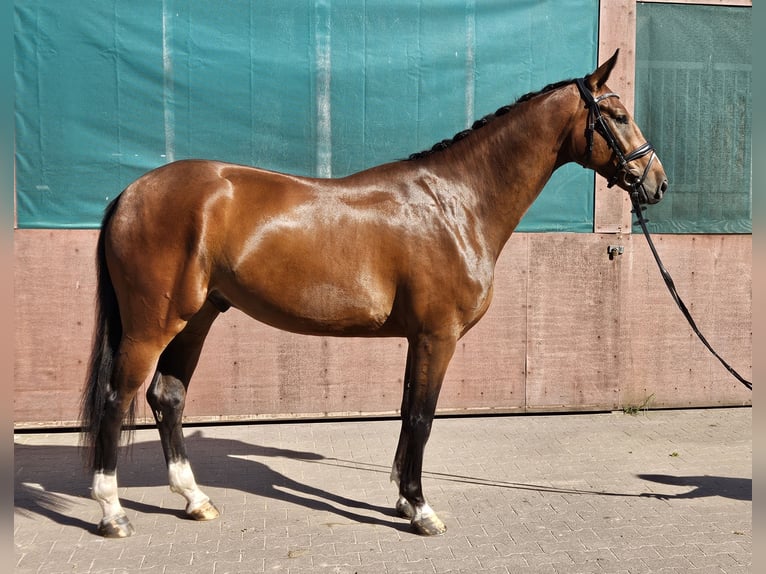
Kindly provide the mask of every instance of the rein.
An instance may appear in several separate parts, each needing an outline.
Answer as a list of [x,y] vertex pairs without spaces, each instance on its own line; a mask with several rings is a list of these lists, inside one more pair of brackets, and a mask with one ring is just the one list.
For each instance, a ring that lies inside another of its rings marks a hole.
[[618,170],[608,181],[608,187],[612,187],[618,180],[621,173],[628,175],[627,164],[648,154],[652,154],[641,176],[630,183],[632,190],[630,197],[634,213],[646,239],[664,281],[673,299],[688,322],[693,331],[704,345],[735,378],[748,389],[752,391],[752,382],[745,379],[715,351],[699,329],[685,304],[678,293],[672,278],[662,262],[656,249],[646,225],[647,221],[644,217],[641,202],[647,200],[648,196],[643,184],[656,155],[654,148],[648,141],[626,155],[622,151],[618,142],[602,115],[598,103],[609,97],[620,97],[615,93],[605,93],[595,98],[586,85],[584,79],[577,78],[576,84],[589,112],[586,129],[587,153],[586,163],[590,161],[593,145],[593,135],[596,130],[602,135],[618,159]]
[[657,264],[663,279],[672,297],[691,327],[694,332],[705,346],[734,377],[743,385],[750,390],[752,390],[752,382],[745,379],[716,352],[698,328],[688,309],[679,295],[672,278],[662,262],[655,247],[646,225],[647,220],[643,216],[643,210],[647,209],[639,204],[638,192],[634,189],[630,196],[633,207],[632,213],[636,214],[638,222],[646,238],[651,251]]

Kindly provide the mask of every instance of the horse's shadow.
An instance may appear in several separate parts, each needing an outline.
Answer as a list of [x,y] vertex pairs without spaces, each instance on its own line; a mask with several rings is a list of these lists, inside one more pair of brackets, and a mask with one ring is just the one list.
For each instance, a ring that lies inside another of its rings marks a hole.
[[646,481],[674,486],[693,487],[690,491],[669,495],[653,493],[643,495],[663,499],[690,499],[717,496],[744,501],[752,501],[752,478],[735,478],[705,475],[699,476],[678,476],[654,474],[640,474],[636,477]]
[[[324,456],[315,453],[262,446],[231,439],[205,437],[203,432],[197,430],[187,435],[186,440],[196,478],[203,488],[224,488],[291,503],[308,509],[325,511],[359,523],[384,525],[400,530],[409,530],[409,524],[397,519],[393,508],[383,507],[348,498],[337,493],[297,481],[276,471],[254,458],[265,457],[320,462],[326,460]],[[90,476],[83,466],[81,448],[74,446],[16,444],[14,448],[15,479],[14,484],[15,512],[23,514],[38,514],[63,525],[76,526],[95,532],[94,525],[67,514],[70,503],[65,496],[88,499]],[[167,474],[159,440],[132,443],[121,457],[118,475],[120,488],[167,486]],[[121,496],[121,503],[127,509],[148,513],[161,513],[184,517],[183,502],[179,496],[178,509],[158,507],[132,499],[129,493]]]
[[[303,483],[282,474],[254,458],[283,458],[370,472],[388,474],[388,468],[377,464],[360,464],[315,453],[263,446],[232,439],[206,437],[198,428],[187,435],[187,443],[198,482],[205,487],[232,489],[258,496],[290,503],[312,510],[326,511],[354,522],[386,526],[402,531],[409,530],[409,524],[397,518],[393,508],[383,507],[352,499],[327,489]],[[70,514],[71,501],[67,497],[88,499],[90,478],[82,463],[82,451],[75,446],[16,444],[14,450],[15,481],[14,488],[15,512],[22,514],[44,516],[57,523],[95,531],[94,525]],[[641,480],[670,485],[692,487],[688,492],[678,494],[606,492],[555,487],[424,471],[424,476],[443,481],[509,489],[596,496],[645,497],[664,499],[688,499],[719,496],[740,500],[752,500],[752,479],[710,476],[678,476],[646,474],[637,475]],[[120,487],[141,487],[167,486],[167,472],[158,439],[132,444],[122,458],[119,473]],[[145,513],[163,513],[185,518],[180,497],[178,508],[163,508],[132,499],[129,493],[120,499],[126,508]]]

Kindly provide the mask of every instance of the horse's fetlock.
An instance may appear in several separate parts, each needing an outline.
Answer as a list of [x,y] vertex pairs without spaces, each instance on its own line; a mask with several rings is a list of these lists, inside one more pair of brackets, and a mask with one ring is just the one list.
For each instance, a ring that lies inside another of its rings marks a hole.
[[422,487],[415,481],[402,481],[399,486],[399,494],[414,506],[422,505],[425,501],[422,494]]

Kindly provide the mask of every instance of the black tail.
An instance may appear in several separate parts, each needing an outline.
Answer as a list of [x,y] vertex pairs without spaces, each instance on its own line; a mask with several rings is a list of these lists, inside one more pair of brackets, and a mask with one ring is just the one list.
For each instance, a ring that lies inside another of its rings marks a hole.
[[[82,394],[80,416],[83,446],[87,449],[87,455],[91,468],[95,463],[95,446],[104,413],[107,398],[112,391],[111,382],[116,352],[122,336],[122,326],[118,304],[112,281],[105,261],[105,234],[108,223],[114,215],[119,200],[119,196],[106,207],[98,240],[96,264],[97,274],[96,321],[86,383]],[[132,401],[125,422],[131,428],[135,419],[135,402]]]

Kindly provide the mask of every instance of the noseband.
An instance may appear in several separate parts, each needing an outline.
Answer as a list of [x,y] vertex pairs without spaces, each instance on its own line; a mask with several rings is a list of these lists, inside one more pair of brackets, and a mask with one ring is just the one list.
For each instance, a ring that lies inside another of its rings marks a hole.
[[627,175],[633,177],[628,168],[628,164],[648,154],[651,155],[640,177],[631,182],[632,195],[644,203],[648,201],[648,195],[643,185],[646,177],[656,157],[654,147],[647,141],[626,155],[622,150],[614,134],[601,113],[599,102],[610,97],[615,97],[619,99],[619,95],[611,92],[595,97],[586,85],[584,78],[577,78],[575,82],[588,110],[588,120],[585,133],[587,145],[586,164],[590,162],[593,148],[593,137],[595,130],[606,140],[607,144],[617,157],[617,172],[608,181],[608,187],[615,186],[621,174],[628,181]]

